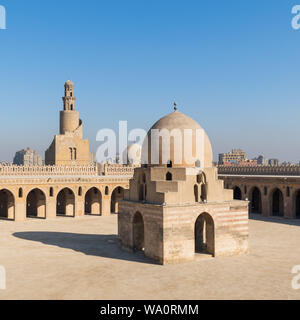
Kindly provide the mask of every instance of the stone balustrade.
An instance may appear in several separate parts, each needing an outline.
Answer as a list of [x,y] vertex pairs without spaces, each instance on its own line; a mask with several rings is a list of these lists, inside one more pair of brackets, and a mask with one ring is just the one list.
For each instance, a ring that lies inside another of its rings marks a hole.
[[298,165],[280,166],[265,166],[261,165],[255,166],[224,166],[220,165],[219,167],[218,165],[218,171],[219,175],[258,175],[285,176],[300,176],[300,166]]
[[134,169],[138,166],[128,166],[117,164],[105,164],[104,167],[104,175],[107,176],[112,176],[117,175],[119,176],[124,175],[133,176],[134,172]]
[[7,165],[0,165],[0,176],[98,176],[98,171],[96,166],[37,166],[29,166]]

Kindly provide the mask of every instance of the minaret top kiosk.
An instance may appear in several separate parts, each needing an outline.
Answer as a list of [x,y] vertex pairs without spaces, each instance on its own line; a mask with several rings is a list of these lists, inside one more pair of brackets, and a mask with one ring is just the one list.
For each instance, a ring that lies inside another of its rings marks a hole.
[[72,133],[77,135],[82,138],[82,122],[79,118],[79,112],[75,110],[75,105],[76,99],[74,96],[74,84],[72,81],[68,80],[65,84],[65,96],[62,98],[63,102],[63,109],[60,113],[60,133],[61,135],[68,134]]

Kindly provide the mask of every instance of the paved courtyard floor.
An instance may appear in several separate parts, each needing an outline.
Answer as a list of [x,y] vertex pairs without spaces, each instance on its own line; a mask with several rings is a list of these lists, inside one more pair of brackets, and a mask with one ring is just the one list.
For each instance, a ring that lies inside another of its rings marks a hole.
[[199,259],[194,262],[177,265],[160,266],[152,263],[141,255],[132,254],[121,251],[117,244],[117,216],[105,217],[86,217],[80,218],[59,218],[53,221],[31,220],[21,223],[0,221],[0,264],[6,268],[7,278],[7,290],[0,290],[0,299],[300,299],[300,290],[292,290],[291,281],[294,276],[291,272],[294,265],[300,265],[300,221],[292,221],[274,218],[270,221],[264,221],[257,216],[250,220],[250,240],[251,250],[249,255],[206,259]]

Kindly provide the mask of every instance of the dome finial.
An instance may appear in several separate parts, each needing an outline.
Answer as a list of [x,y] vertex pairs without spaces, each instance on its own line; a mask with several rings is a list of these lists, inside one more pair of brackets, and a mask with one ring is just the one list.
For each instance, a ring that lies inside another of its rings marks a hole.
[[177,104],[178,103],[174,102],[174,111],[177,111],[178,109]]

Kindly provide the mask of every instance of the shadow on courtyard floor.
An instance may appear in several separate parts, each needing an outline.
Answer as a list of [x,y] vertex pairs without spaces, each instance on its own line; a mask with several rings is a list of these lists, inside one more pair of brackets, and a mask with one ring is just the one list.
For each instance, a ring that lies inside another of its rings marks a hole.
[[258,214],[250,214],[250,219],[253,220],[268,222],[273,223],[278,223],[287,225],[300,226],[300,219],[288,219],[281,217],[273,217],[275,216],[267,217],[263,217],[262,215]]
[[143,252],[130,253],[119,248],[118,243],[118,239],[116,235],[105,235],[83,234],[56,232],[19,232],[12,235],[17,238],[25,240],[40,242],[46,245],[56,246],[65,249],[69,249],[89,255],[107,258],[138,262],[138,263],[157,264],[144,256]]

